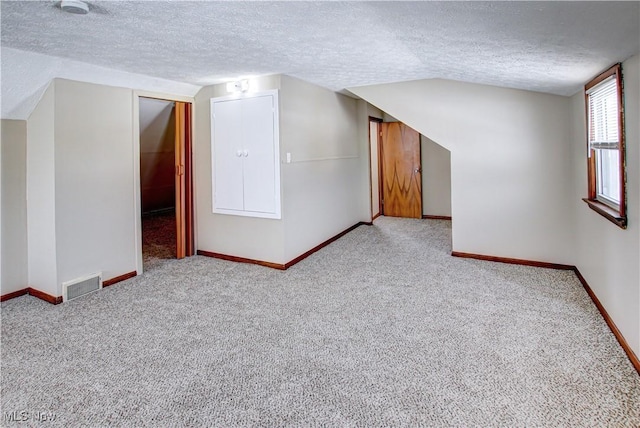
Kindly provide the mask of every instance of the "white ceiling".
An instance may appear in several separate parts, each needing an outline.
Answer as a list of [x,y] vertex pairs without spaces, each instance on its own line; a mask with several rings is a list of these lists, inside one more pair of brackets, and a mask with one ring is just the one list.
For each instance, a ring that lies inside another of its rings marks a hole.
[[640,51],[640,2],[253,2],[159,1],[92,1],[89,15],[73,15],[60,10],[57,2],[1,2],[1,46],[67,58],[104,67],[197,85],[206,85],[244,76],[283,73],[335,90],[364,85],[428,78],[442,78],[567,95],[577,92],[586,81],[613,63],[624,60]]

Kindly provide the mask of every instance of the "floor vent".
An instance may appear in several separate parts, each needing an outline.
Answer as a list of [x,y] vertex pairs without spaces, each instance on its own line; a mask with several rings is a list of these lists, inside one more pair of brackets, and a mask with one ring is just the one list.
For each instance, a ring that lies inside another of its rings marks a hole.
[[101,289],[102,287],[102,280],[101,273],[91,275],[63,283],[63,301],[71,300]]

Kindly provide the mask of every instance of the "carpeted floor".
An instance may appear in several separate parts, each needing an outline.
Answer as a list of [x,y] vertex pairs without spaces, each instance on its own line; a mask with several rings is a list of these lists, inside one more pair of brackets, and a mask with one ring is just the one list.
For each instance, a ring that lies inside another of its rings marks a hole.
[[62,305],[52,306],[28,295],[2,303],[2,413],[8,426],[7,412],[52,412],[57,418],[46,426],[430,426],[640,427],[640,379],[573,273],[450,257],[450,222],[383,218],[370,227],[362,226],[285,272],[201,257],[164,261],[141,276]]
[[142,240],[143,266],[144,270],[152,269],[162,264],[164,260],[176,258],[176,221],[175,212],[169,212],[143,216],[142,219]]

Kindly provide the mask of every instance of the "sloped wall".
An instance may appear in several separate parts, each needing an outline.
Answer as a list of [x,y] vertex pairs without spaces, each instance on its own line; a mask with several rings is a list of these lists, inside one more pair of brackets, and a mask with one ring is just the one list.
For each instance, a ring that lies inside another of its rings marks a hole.
[[140,132],[140,171],[141,205],[143,214],[160,210],[175,208],[175,102],[148,98],[140,98],[139,102]]
[[423,135],[421,135],[422,188],[423,206],[423,215],[442,216],[451,217],[451,155],[450,151],[432,141]]
[[453,250],[463,252],[559,263],[571,263],[574,237],[570,216],[574,205],[568,200],[571,195],[570,149],[567,143],[569,136],[569,101],[566,97],[442,80],[417,81],[353,88],[349,89],[353,93],[417,130],[428,138],[451,151],[451,200],[453,221]]

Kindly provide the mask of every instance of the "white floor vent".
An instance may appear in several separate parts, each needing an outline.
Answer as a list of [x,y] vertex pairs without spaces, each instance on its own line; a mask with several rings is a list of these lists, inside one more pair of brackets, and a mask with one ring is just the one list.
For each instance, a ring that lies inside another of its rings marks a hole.
[[98,290],[102,289],[102,277],[100,272],[95,274],[76,279],[63,283],[63,301],[68,301]]

